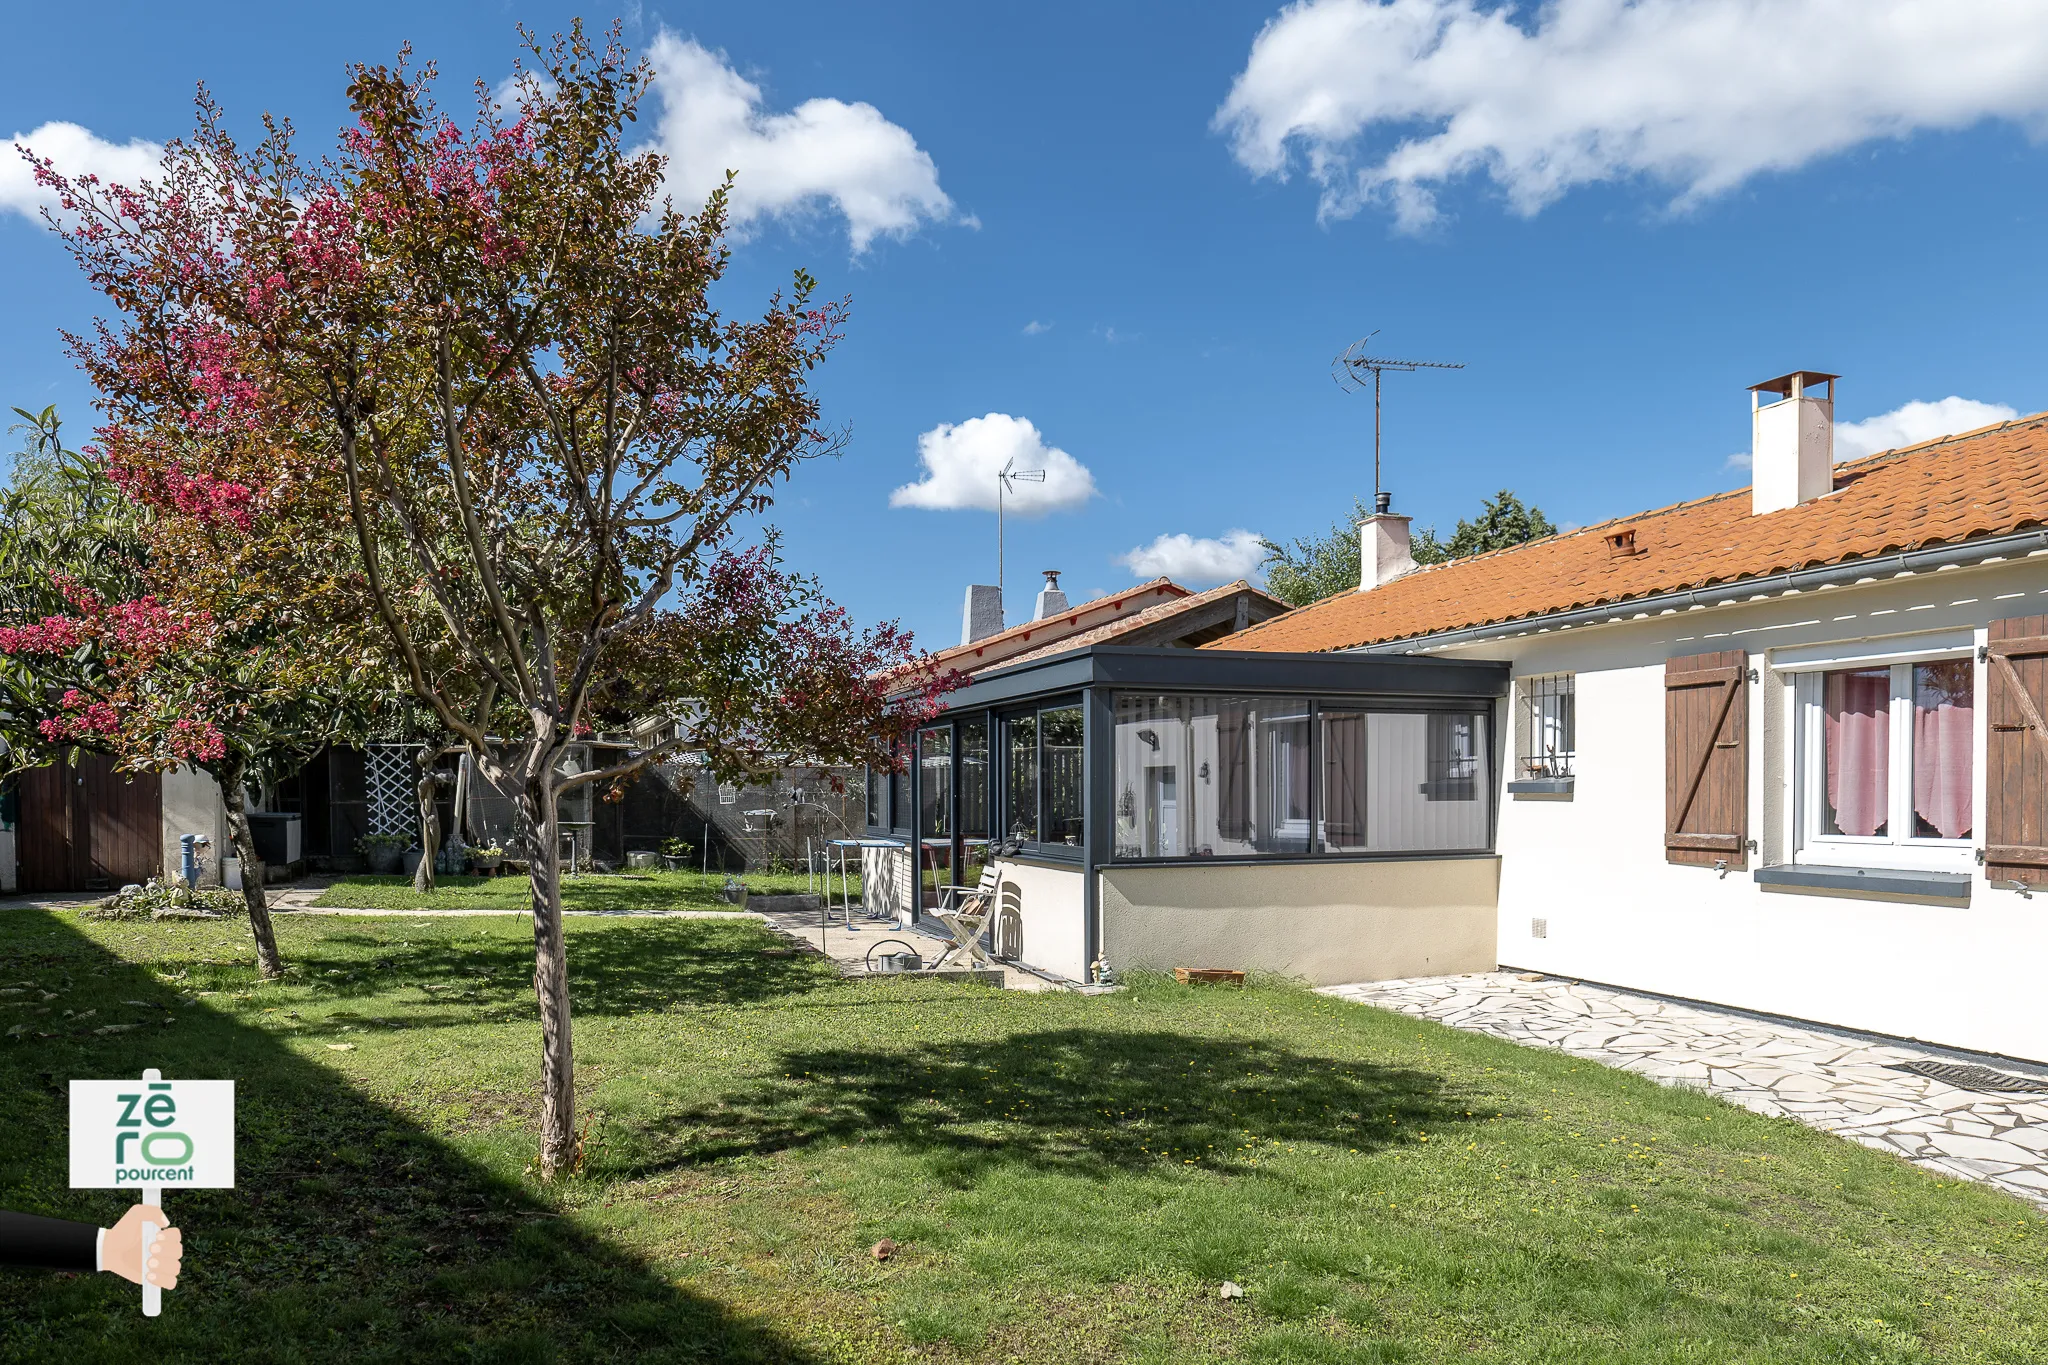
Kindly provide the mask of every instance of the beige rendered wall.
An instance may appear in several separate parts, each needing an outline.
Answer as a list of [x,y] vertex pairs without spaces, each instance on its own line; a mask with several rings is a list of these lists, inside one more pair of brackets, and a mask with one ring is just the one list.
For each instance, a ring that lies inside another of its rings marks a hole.
[[1109,868],[1100,872],[1103,949],[1113,968],[1167,970],[1182,966],[1273,971],[1318,985],[1486,970],[1495,967],[1499,861],[1498,857],[1259,865],[1194,865]]
[[998,859],[1000,882],[997,911],[990,928],[993,953],[1077,982],[1087,980],[1087,962],[1084,901],[1085,875],[1080,868],[1063,868]]

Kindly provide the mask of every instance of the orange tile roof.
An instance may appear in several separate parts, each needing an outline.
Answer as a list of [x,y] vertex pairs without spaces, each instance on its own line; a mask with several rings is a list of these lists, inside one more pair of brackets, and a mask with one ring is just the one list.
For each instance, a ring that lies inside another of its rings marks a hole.
[[1144,610],[1062,638],[1020,655],[1002,660],[1000,666],[1010,667],[1112,640],[1241,592],[1250,592],[1266,600],[1277,614],[1289,610],[1288,604],[1252,586],[1247,580],[1240,579],[1204,592],[1153,604]]
[[967,644],[944,648],[896,672],[898,676],[953,669],[968,674],[1014,660],[1021,652],[1034,652],[1045,643],[1062,640],[1102,624],[1104,620],[1133,616],[1163,600],[1189,597],[1190,590],[1162,576],[1108,595],[1077,604],[1049,618],[1029,620]]
[[[1374,590],[1342,592],[1205,647],[1319,653],[1467,627],[1507,623],[1556,612],[2005,533],[2048,522],[2048,412],[1837,465],[1833,492],[1794,507],[1754,516],[1748,487],[1500,550],[1416,570]],[[1606,537],[1633,530],[1636,555],[1615,555]]]

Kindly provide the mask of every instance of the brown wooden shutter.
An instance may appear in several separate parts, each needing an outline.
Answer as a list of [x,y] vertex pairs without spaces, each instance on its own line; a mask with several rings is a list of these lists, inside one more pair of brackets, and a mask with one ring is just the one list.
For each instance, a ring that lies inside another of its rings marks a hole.
[[1724,860],[1728,869],[1746,869],[1747,761],[1747,656],[1739,649],[1670,659],[1666,669],[1666,850],[1668,862],[1709,867]]
[[1987,876],[1994,881],[2048,882],[2048,720],[2048,615],[1991,621],[1988,634],[1988,722],[1986,804],[1983,819]]

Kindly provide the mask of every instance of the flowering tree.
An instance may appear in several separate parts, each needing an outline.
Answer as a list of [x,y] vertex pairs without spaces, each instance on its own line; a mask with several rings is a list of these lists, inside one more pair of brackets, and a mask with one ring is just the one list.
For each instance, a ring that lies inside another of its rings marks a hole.
[[[204,98],[194,139],[167,148],[162,176],[145,187],[107,187],[39,165],[76,258],[123,315],[78,348],[121,419],[120,466],[161,475],[160,496],[189,502],[191,523],[237,515],[246,488],[253,531],[286,561],[347,562],[346,571],[307,576],[337,622],[352,601],[412,690],[497,787],[515,796],[531,891],[542,1038],[541,1173],[551,1177],[574,1164],[573,1055],[559,888],[558,804],[565,791],[594,782],[609,791],[673,749],[697,751],[730,776],[777,750],[827,764],[889,761],[891,741],[931,705],[938,683],[892,706],[881,679],[910,660],[909,637],[891,627],[861,632],[763,551],[733,552],[728,543],[800,463],[836,447],[807,383],[846,320],[802,272],[757,320],[726,320],[709,301],[726,265],[724,192],[692,214],[658,201],[662,158],[624,146],[651,73],[612,44],[599,51],[578,30],[535,53],[511,110],[480,89],[474,120],[460,125],[432,102],[433,69],[356,67],[348,90],[355,118],[330,161],[301,166],[283,126],[244,154]],[[565,775],[570,747],[595,728],[651,713],[675,722],[675,738],[620,763]],[[190,440],[189,392],[210,439]]]
[[[63,517],[14,520],[0,545],[0,633],[0,732],[8,741],[8,767],[34,766],[75,748],[110,754],[131,770],[160,769],[189,764],[212,775],[220,786],[262,973],[273,977],[283,970],[262,887],[265,873],[248,825],[246,793],[251,780],[267,791],[325,744],[359,731],[370,699],[358,682],[337,672],[300,622],[248,598],[214,598],[212,607],[198,604],[188,582],[166,597],[150,590],[165,568],[150,552],[160,530],[176,523],[125,493],[96,454],[64,451],[53,412],[44,414],[52,455],[39,496],[65,510]],[[7,499],[13,511],[21,486]]]

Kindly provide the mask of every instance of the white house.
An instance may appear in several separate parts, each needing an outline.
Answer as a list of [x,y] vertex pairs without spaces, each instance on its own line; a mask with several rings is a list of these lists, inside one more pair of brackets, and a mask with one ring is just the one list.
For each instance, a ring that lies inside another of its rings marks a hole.
[[1513,680],[1490,737],[1499,781],[1492,846],[1500,861],[1493,958],[1503,965],[2022,1058],[2048,1061],[2048,1015],[2038,994],[2048,953],[2048,669],[2048,413],[1840,464],[1832,461],[1833,376],[1801,371],[1753,389],[1753,486],[1472,558],[1417,569],[1408,556],[1408,519],[1385,511],[1364,523],[1363,586],[1233,635],[1228,649],[1383,654],[1507,662]]

